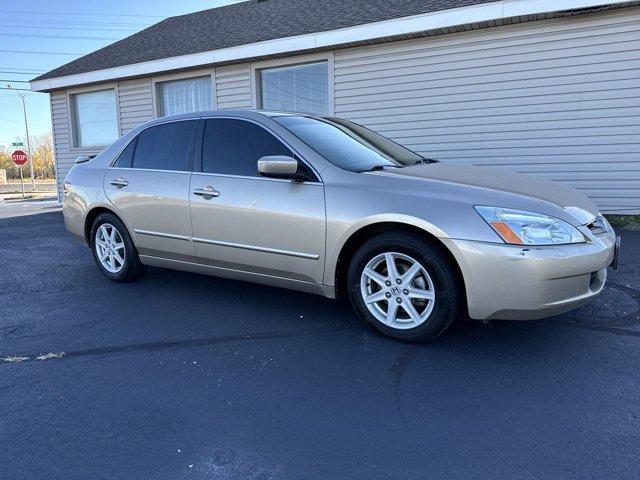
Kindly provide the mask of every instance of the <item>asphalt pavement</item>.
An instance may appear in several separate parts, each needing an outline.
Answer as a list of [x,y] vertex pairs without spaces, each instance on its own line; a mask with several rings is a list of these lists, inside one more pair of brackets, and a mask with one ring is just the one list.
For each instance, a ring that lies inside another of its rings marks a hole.
[[408,345],[382,338],[361,325],[345,302],[270,287],[152,268],[141,281],[130,284],[113,284],[99,274],[88,249],[66,234],[56,203],[0,203],[0,480],[115,479],[503,479],[640,479],[640,232],[624,232],[620,271],[611,272],[605,292],[590,304],[558,317],[535,322],[460,322],[438,341],[425,345]]

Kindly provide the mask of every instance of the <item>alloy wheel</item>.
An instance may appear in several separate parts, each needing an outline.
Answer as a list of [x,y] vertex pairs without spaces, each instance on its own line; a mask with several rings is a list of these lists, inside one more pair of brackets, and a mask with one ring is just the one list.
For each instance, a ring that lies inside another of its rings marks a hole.
[[419,262],[410,256],[396,252],[386,252],[376,256],[368,262],[362,272],[360,286],[362,298],[368,310],[381,322],[389,327],[397,329],[407,329],[414,328],[426,322],[433,311],[435,300],[435,290],[433,281],[426,268]]
[[125,245],[122,236],[116,227],[108,223],[103,223],[97,230],[95,238],[95,246],[98,259],[103,268],[109,272],[115,274],[121,271],[125,264]]

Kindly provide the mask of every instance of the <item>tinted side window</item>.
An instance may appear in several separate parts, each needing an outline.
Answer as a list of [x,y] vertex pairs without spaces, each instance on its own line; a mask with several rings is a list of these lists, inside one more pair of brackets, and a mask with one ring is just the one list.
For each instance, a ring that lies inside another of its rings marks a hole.
[[134,138],[121,153],[115,163],[113,167],[126,168],[130,168],[133,162],[133,158],[137,141],[137,138]]
[[292,156],[292,152],[274,136],[262,127],[248,121],[232,119],[211,119],[206,122],[203,139],[202,154],[202,171],[206,173],[214,173],[247,176],[257,176],[257,162],[262,156],[277,155]]
[[156,126],[144,130],[138,137],[133,163],[134,168],[158,169],[165,170],[184,171],[189,169],[188,164],[189,147],[194,136],[198,121],[181,121]]

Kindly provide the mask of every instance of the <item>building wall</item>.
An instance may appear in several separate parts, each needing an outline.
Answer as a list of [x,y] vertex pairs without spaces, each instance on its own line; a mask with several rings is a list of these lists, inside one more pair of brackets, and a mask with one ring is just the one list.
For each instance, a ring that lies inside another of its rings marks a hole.
[[221,67],[215,68],[215,79],[217,106],[218,109],[247,109],[252,107],[252,96],[250,67],[249,63],[236,66]]
[[[541,21],[334,51],[332,59],[333,82],[329,82],[335,114],[370,127],[425,155],[448,162],[473,164],[542,176],[566,183],[585,192],[606,212],[640,213],[640,49],[640,8],[612,12]],[[256,66],[249,63],[216,68],[212,74],[216,108],[250,108],[256,105],[252,71]],[[117,82],[121,134],[154,116],[152,78]],[[77,155],[91,152],[70,151],[68,120],[64,91],[52,94],[52,112],[60,181]],[[290,57],[292,64],[302,57]]]
[[118,83],[118,106],[119,114],[120,134],[123,135],[138,125],[154,118],[153,109],[151,81],[150,78],[145,78],[128,81],[123,81]]

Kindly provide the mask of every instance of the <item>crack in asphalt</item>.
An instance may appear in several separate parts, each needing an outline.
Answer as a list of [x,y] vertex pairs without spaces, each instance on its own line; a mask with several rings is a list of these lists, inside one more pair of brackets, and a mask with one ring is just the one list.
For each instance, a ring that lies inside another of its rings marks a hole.
[[58,360],[78,357],[139,352],[186,347],[202,347],[216,344],[258,340],[274,340],[338,332],[359,329],[358,325],[330,328],[317,328],[287,331],[263,332],[206,338],[151,342],[110,346],[68,351],[54,350],[49,351],[60,353],[40,354],[0,355],[0,365],[22,364],[30,362],[54,359]]
[[623,284],[615,282],[609,281],[606,285],[613,288],[617,288],[626,291],[635,299],[640,303],[640,288],[638,288],[628,284]]
[[401,389],[405,373],[410,364],[415,360],[416,353],[413,349],[410,352],[397,358],[391,367],[391,370],[394,375],[394,395],[398,412],[399,413],[403,424],[406,429],[409,429],[405,413],[402,407],[401,400]]
[[565,320],[561,320],[563,321],[557,322],[566,325],[576,327],[580,329],[599,331],[618,335],[625,336],[640,337],[640,331],[629,330],[615,327],[610,327],[598,325],[582,324],[575,322]]
[[[598,331],[623,336],[640,337],[640,331],[636,330],[631,330],[627,328],[622,328],[618,326],[612,326],[568,320],[560,320],[559,323],[587,330]],[[627,315],[618,317],[617,321],[632,318],[637,319],[640,308],[640,289],[630,285],[613,282],[608,282],[608,288],[615,289],[625,292],[636,302],[637,306],[636,311],[631,312]],[[552,317],[548,323],[556,321]],[[630,326],[635,326],[638,322],[633,322]]]

